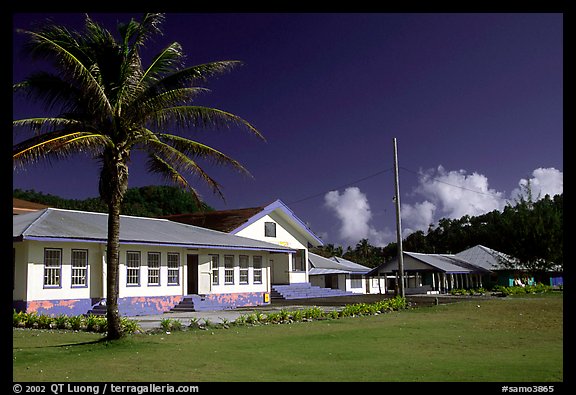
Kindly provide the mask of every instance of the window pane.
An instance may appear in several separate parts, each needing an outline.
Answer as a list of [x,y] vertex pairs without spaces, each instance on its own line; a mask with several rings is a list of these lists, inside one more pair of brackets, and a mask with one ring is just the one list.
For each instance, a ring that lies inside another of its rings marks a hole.
[[179,275],[180,261],[180,257],[178,253],[168,253],[168,260],[167,264],[168,268],[168,285],[179,285]]
[[265,236],[268,237],[276,237],[276,223],[272,222],[265,222]]
[[217,255],[211,255],[211,259],[212,279],[212,284],[214,285],[218,285],[219,283],[219,256]]
[[234,284],[234,258],[235,257],[226,255],[225,257],[224,255],[224,261],[225,271],[224,269],[225,284]]
[[60,286],[61,266],[61,250],[57,249],[45,249],[44,260],[44,286]]
[[253,259],[253,283],[256,284],[261,284],[262,282],[262,257],[260,256],[254,256]]
[[86,278],[87,274],[87,261],[88,255],[87,250],[72,250],[72,261],[71,286],[86,286],[87,284]]
[[249,271],[248,256],[244,255],[240,255],[239,258],[239,283],[242,284],[248,284],[248,273]]
[[126,280],[127,285],[140,285],[140,252],[127,252],[126,258],[127,278],[127,282]]
[[149,252],[147,257],[148,269],[148,285],[160,285],[160,253],[154,252]]

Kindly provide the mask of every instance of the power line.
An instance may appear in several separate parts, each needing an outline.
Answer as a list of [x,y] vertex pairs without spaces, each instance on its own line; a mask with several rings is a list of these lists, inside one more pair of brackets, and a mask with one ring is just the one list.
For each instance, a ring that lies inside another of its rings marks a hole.
[[[430,178],[430,179],[440,183],[454,187],[472,192],[483,195],[507,201],[509,200],[505,198],[503,198],[494,194],[484,192],[468,188],[458,185],[452,184],[436,178]],[[406,171],[419,175],[420,173],[417,172],[400,166],[399,168]]]
[[391,168],[385,169],[378,172],[356,180],[324,191],[313,195],[308,196],[292,202],[288,203],[290,205],[302,202],[311,199],[324,195],[329,191],[338,190],[361,182],[377,176],[386,172],[393,170],[392,166]]
[[[395,168],[391,167],[353,181],[347,183],[339,186],[334,187],[329,189],[288,203],[290,205],[291,205],[325,195],[329,191],[337,190],[348,187],[367,180],[373,178],[382,174],[393,170]],[[431,177],[430,179],[437,182],[453,187],[479,194],[491,197],[505,201],[509,201],[509,199],[505,198],[499,196],[494,194],[488,193],[454,184],[449,183],[440,179]],[[410,169],[400,166],[399,165],[399,169],[418,175],[421,174],[420,173]]]

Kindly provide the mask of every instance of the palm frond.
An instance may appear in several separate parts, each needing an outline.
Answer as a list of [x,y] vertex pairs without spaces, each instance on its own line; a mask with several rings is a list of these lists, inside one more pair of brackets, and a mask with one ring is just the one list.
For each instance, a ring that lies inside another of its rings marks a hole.
[[106,145],[111,143],[107,137],[100,134],[85,132],[77,132],[57,131],[40,135],[29,139],[13,147],[13,164],[15,168],[19,165],[22,166],[26,164],[35,162],[41,159],[59,159],[66,158],[73,154],[84,152],[89,152],[97,155]]
[[22,93],[29,100],[34,100],[43,103],[46,109],[50,111],[58,104],[62,105],[62,109],[69,111],[73,109],[77,104],[78,90],[72,85],[58,76],[47,72],[38,72],[30,75],[22,81],[13,85],[13,91],[16,93]]
[[230,60],[226,61],[220,61],[207,63],[193,66],[178,70],[158,81],[154,81],[151,85],[145,81],[153,91],[161,91],[173,89],[177,87],[188,86],[192,86],[198,82],[205,82],[212,77],[223,74],[230,71],[234,68],[242,65],[242,62],[234,60]]
[[[203,170],[201,166],[182,152],[175,148],[163,142],[156,140],[149,140],[145,148],[148,152],[150,158],[153,158],[152,162],[149,162],[149,171],[158,172],[163,169],[150,166],[150,163],[156,163],[156,158],[160,158],[172,169],[180,174],[188,172],[197,176],[213,190],[213,192],[218,194],[223,198],[220,185]],[[171,172],[167,174],[174,178]]]
[[158,81],[162,75],[171,73],[178,69],[182,64],[184,56],[183,54],[181,45],[177,42],[173,42],[156,56],[142,75],[141,83],[148,78],[148,86],[154,81]]
[[231,125],[243,127],[259,138],[265,141],[263,135],[251,124],[237,115],[215,108],[199,106],[174,106],[167,108],[161,109],[155,113],[150,121],[156,124],[160,128],[164,128],[169,125],[173,124],[183,129],[196,128],[217,128],[215,129],[229,128]]
[[93,65],[81,45],[68,30],[59,26],[51,25],[37,32],[22,30],[17,30],[28,35],[30,39],[26,46],[32,55],[48,60],[55,60],[58,68],[65,75],[71,79],[79,83],[81,89],[94,105],[93,107],[105,108],[111,115],[112,107],[102,87],[99,82],[92,73],[91,65]]
[[163,176],[169,181],[173,183],[177,186],[181,188],[189,191],[192,195],[196,203],[199,207],[203,204],[199,194],[177,170],[157,155],[155,154],[151,154],[148,161],[148,171],[159,174]]
[[36,118],[31,118],[16,120],[13,121],[13,127],[22,128],[28,128],[38,134],[43,128],[48,132],[53,131],[57,129],[65,130],[69,130],[71,128],[84,128],[82,123],[74,119],[57,117],[52,118],[48,117],[40,117]]
[[[210,91],[208,89],[199,87],[190,87],[188,88],[180,88],[162,92],[152,96],[142,95],[129,104],[126,116],[133,122],[146,122],[161,108],[171,107],[192,101],[196,96]],[[151,93],[149,90],[147,94]]]
[[250,177],[253,177],[248,170],[237,161],[225,154],[211,147],[196,141],[190,140],[179,136],[159,133],[157,135],[161,141],[169,143],[174,148],[188,157],[199,158],[212,164],[228,166]]

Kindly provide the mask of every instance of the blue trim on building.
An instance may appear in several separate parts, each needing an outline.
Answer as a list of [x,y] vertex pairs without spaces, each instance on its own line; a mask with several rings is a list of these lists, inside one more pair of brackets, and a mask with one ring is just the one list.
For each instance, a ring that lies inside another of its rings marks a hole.
[[301,219],[296,216],[294,212],[279,199],[263,208],[264,209],[253,216],[240,226],[229,233],[235,234],[249,226],[261,218],[271,213],[277,209],[281,209],[285,213],[293,220],[300,225],[302,229],[321,245],[324,245],[324,242],[315,235],[310,229]]
[[[121,316],[134,316],[160,314],[169,311],[184,299],[190,297],[193,301],[195,311],[202,311],[221,310],[264,305],[270,304],[265,299],[266,292],[248,292],[242,293],[199,295],[187,295],[135,297],[118,298],[118,305]],[[99,304],[103,299],[91,299],[84,299],[28,301],[16,300],[11,304],[15,310],[30,313],[35,312],[41,315],[57,316],[61,314],[68,316],[74,316],[86,314]]]

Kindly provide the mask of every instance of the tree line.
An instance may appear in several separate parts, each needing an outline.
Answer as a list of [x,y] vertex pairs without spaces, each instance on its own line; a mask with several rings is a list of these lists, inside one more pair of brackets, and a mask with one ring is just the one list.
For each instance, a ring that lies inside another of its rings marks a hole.
[[[190,213],[200,211],[213,211],[212,207],[204,203],[198,204],[195,198],[188,192],[178,187],[168,186],[151,185],[142,187],[128,188],[121,209],[122,215],[127,215],[147,217],[157,217],[175,214]],[[58,196],[30,190],[13,189],[13,197],[45,205],[56,208],[107,213],[107,206],[101,198],[73,199],[65,199]]]
[[[525,195],[519,198],[514,205],[508,204],[503,211],[495,210],[479,216],[466,215],[457,219],[442,218],[436,225],[431,225],[427,231],[415,231],[402,240],[403,251],[425,253],[454,254],[479,244],[516,258],[532,272],[563,268],[563,193],[552,197],[548,195],[534,202],[529,191]],[[396,257],[398,249],[397,243],[393,242],[383,247],[372,246],[367,239],[362,239],[353,248],[349,246],[344,251],[343,247],[329,244],[311,251],[327,257],[339,256],[369,267],[375,267]]]

